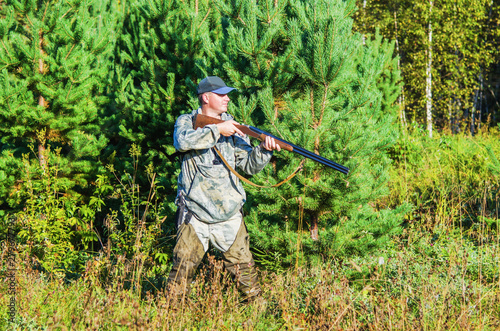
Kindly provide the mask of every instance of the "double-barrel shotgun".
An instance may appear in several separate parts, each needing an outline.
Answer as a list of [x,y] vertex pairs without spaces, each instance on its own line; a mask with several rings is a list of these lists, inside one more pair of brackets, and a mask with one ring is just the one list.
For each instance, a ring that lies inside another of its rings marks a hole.
[[[284,140],[252,126],[244,125],[234,125],[244,133],[261,141],[264,141],[266,136],[269,136],[275,139],[277,144],[283,149],[296,153],[317,162],[334,169],[342,173],[347,175],[349,171],[348,168],[332,161],[312,152],[290,143]],[[224,122],[223,120],[201,114],[197,114],[194,121],[194,129],[202,128],[210,124],[218,124]]]

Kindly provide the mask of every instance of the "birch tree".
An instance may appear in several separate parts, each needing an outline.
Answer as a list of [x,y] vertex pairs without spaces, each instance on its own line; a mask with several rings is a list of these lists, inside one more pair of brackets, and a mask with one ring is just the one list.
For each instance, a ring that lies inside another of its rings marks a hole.
[[[378,27],[384,36],[397,41],[404,84],[404,111],[411,122],[427,125],[427,131],[430,135],[434,128],[448,128],[455,132],[462,130],[471,129],[475,126],[472,120],[478,106],[474,106],[474,100],[486,100],[481,95],[481,79],[487,75],[499,53],[499,32],[497,20],[499,6],[488,0],[460,1],[451,0],[436,2],[425,0],[413,1],[373,0],[367,2],[366,17],[363,21],[358,15],[355,28],[359,30],[366,29],[365,34],[373,34]],[[358,6],[364,5],[360,0]],[[478,112],[476,119],[481,118]]]
[[429,12],[428,35],[427,56],[428,60],[426,70],[426,118],[428,134],[432,139],[432,130],[433,126],[432,117],[432,53],[432,13],[433,1],[431,0],[429,2]]

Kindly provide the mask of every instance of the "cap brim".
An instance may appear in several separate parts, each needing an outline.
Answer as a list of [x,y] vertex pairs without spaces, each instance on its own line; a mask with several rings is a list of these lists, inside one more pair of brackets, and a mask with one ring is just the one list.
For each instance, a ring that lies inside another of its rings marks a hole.
[[232,91],[236,89],[235,88],[229,87],[224,87],[214,90],[210,91],[213,93],[220,94],[227,94]]

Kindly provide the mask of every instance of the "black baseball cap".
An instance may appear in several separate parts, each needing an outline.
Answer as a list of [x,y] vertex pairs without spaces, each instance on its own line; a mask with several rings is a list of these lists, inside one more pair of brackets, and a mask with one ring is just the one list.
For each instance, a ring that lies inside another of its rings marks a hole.
[[216,76],[209,76],[200,81],[200,82],[197,89],[197,93],[200,94],[208,92],[212,92],[218,94],[227,94],[233,90],[235,90],[235,88],[230,87],[226,86],[226,85],[222,79]]

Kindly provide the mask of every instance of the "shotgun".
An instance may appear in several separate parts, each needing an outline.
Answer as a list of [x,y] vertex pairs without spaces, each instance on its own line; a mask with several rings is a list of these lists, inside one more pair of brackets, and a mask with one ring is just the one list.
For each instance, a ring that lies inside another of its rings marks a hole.
[[[236,125],[241,131],[250,136],[259,139],[260,141],[264,141],[266,136],[269,136],[275,139],[277,144],[283,149],[296,153],[327,166],[347,175],[349,171],[348,168],[332,161],[312,152],[302,148],[259,129],[248,125]],[[210,124],[218,124],[224,122],[223,120],[201,114],[196,114],[194,121],[194,129],[202,128]]]

